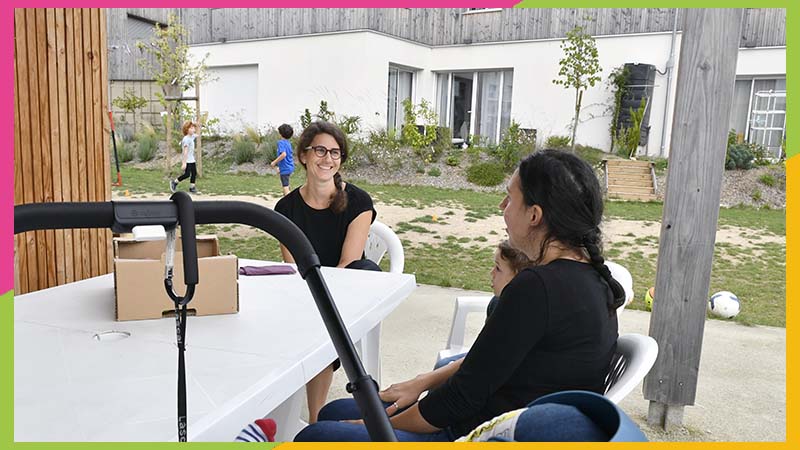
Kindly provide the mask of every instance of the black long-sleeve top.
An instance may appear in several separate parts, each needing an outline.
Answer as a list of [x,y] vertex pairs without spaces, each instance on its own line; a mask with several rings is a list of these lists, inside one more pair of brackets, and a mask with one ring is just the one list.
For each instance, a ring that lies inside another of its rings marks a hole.
[[527,269],[519,273],[502,291],[496,308],[488,319],[458,371],[442,385],[432,390],[419,403],[420,413],[427,422],[439,428],[449,427],[456,436],[464,435],[485,421],[505,412],[523,407],[538,397],[557,391],[579,389],[603,393],[604,379],[616,348],[617,332],[617,318],[615,313],[609,313],[607,301],[614,294],[592,265],[570,260],[558,259],[546,265]]

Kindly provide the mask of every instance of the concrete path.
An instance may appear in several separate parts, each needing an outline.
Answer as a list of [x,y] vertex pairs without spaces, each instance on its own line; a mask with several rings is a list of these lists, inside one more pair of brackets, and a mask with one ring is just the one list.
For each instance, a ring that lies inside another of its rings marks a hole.
[[[651,440],[690,441],[784,441],[786,434],[786,387],[785,328],[749,327],[718,320],[708,320],[706,324],[696,404],[685,408],[684,423],[685,427],[668,433],[659,432],[646,426],[648,401],[643,398],[641,386],[634,390],[620,405],[642,428]],[[405,380],[432,368],[437,352],[445,346],[452,318],[454,299],[462,295],[487,295],[480,292],[420,285],[413,294],[384,321],[382,333],[382,386]],[[621,317],[620,333],[648,333],[650,316],[647,312],[626,310]],[[329,399],[346,397],[344,372],[336,372]],[[479,314],[473,314],[468,323],[468,336],[475,337],[484,320]]]

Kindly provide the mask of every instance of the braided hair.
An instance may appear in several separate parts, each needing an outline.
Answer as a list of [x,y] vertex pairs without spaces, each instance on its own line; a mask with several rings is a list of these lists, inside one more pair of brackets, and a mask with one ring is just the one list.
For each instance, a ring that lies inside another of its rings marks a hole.
[[[348,153],[348,145],[346,137],[337,125],[324,121],[315,121],[305,128],[299,138],[298,147],[298,152],[305,153],[310,150],[305,149],[310,146],[315,137],[320,134],[327,134],[333,137],[337,143],[341,151],[341,156],[340,163],[344,164],[347,159]],[[331,199],[330,209],[335,213],[340,215],[347,207],[348,200],[345,191],[344,193],[341,174],[337,171],[334,175],[333,179],[336,190]],[[306,167],[305,163],[301,162],[304,168]]]
[[613,278],[603,258],[602,235],[600,227],[603,211],[603,200],[598,180],[591,166],[580,158],[570,153],[556,150],[547,149],[535,153],[525,158],[519,166],[518,173],[524,200],[528,206],[539,205],[543,213],[542,219],[547,231],[541,245],[538,257],[534,259],[534,264],[540,264],[548,245],[554,241],[558,241],[572,248],[582,250],[594,268],[606,282],[611,292],[607,302],[609,314],[613,314],[625,301],[625,292],[620,283]]

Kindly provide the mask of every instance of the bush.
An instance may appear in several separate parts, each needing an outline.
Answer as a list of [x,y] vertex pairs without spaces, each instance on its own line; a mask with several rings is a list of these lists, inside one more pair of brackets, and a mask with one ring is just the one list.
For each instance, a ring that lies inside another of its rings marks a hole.
[[347,168],[353,168],[372,161],[373,156],[369,151],[368,146],[360,140],[355,138],[348,138],[348,157],[343,166]]
[[775,178],[773,175],[769,174],[762,174],[758,179],[758,181],[762,184],[766,186],[772,187],[775,186],[776,182]]
[[397,135],[397,129],[388,129],[382,128],[377,130],[369,132],[366,143],[373,153],[377,150],[385,150],[386,152],[395,153],[400,149],[401,143]]
[[570,147],[570,137],[566,136],[553,135],[547,138],[545,142],[545,148],[552,149],[562,149]]
[[606,157],[606,153],[599,149],[594,147],[581,145],[576,145],[576,154],[580,157],[585,161],[594,167],[599,165],[604,158]]
[[760,145],[752,143],[745,144],[750,151],[754,157],[754,164],[760,166],[764,166],[772,164],[772,162],[766,148]]
[[472,183],[481,186],[495,186],[499,184],[504,180],[506,175],[503,164],[487,162],[472,165],[467,170],[467,180]]
[[138,159],[143,162],[152,160],[155,156],[158,143],[158,135],[152,127],[145,123],[142,127],[141,131],[136,135],[136,140],[138,144],[137,153]]
[[441,170],[437,167],[432,167],[428,172],[428,174],[429,176],[438,177],[441,175]]
[[753,165],[754,156],[747,144],[735,144],[727,148],[725,167],[728,170],[740,169],[745,170],[751,169]]
[[132,161],[134,158],[134,154],[131,148],[131,144],[121,139],[119,139],[116,144],[117,144],[117,156],[120,163],[124,163]]
[[433,143],[434,153],[434,157],[437,159],[442,155],[446,154],[452,147],[452,135],[451,131],[449,127],[436,127],[436,138]]
[[751,195],[751,199],[752,198],[754,202],[759,202],[762,198],[762,193],[760,189],[756,188]]
[[[403,100],[404,116],[404,124],[401,131],[402,142],[416,150],[424,150],[431,147],[437,137],[437,130],[438,117],[427,100],[423,99],[420,105],[414,105],[410,99]],[[430,154],[418,154],[425,157],[428,163],[434,159],[435,154],[432,150]],[[423,131],[421,133],[417,125],[418,121],[422,122]]]
[[469,146],[465,151],[466,154],[471,162],[475,163],[479,161],[482,150],[480,147],[475,147]]
[[256,147],[254,143],[242,135],[236,135],[233,140],[232,149],[234,160],[236,164],[242,164],[254,161],[256,154]]
[[346,136],[350,137],[354,135],[359,133],[361,128],[361,120],[360,116],[350,116],[344,115],[340,118],[336,119],[336,123]]
[[[271,128],[263,134],[261,146],[264,156],[268,163],[274,160],[277,156],[277,143],[282,138],[276,129]],[[297,153],[296,143],[289,139],[292,143],[293,153]],[[296,132],[294,138],[297,135]]]
[[498,160],[504,167],[506,171],[513,171],[523,158],[535,150],[535,142],[529,137],[521,131],[519,124],[512,120],[510,126],[503,136],[503,138],[495,151]]
[[459,166],[461,161],[461,156],[460,154],[455,152],[451,152],[446,158],[445,163],[449,166]]

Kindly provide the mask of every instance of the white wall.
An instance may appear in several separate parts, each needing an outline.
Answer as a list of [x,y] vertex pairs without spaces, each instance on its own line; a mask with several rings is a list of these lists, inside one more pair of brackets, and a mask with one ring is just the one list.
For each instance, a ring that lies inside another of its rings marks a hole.
[[241,129],[243,124],[256,124],[258,119],[258,66],[254,64],[248,65],[226,66],[217,66],[209,69],[209,74],[212,81],[207,84],[205,89],[201,89],[201,110],[214,112],[213,117],[220,118],[220,131],[227,132]]
[[[258,100],[257,125],[277,126],[283,123],[298,124],[305,107],[315,114],[321,100],[327,100],[330,109],[340,114],[361,116],[365,128],[385,127],[386,123],[389,62],[416,68],[428,67],[431,52],[429,48],[370,32],[355,32],[197,46],[190,48],[194,55],[210,54],[207,63],[209,67],[254,64],[258,65],[258,89],[254,94]],[[201,93],[229,89],[218,82],[203,87]],[[208,110],[203,98],[204,93],[201,97],[201,109]],[[212,109],[209,113],[210,117],[218,117],[218,112]],[[421,92],[416,85],[415,92]]]
[[[419,68],[414,83],[414,102],[426,98],[435,105],[435,71],[498,69],[512,68],[514,72],[511,117],[526,128],[536,128],[542,141],[551,135],[568,135],[574,107],[574,92],[552,83],[559,69],[558,62],[562,55],[558,40],[480,44],[432,48],[368,31],[284,38],[198,46],[190,48],[197,55],[209,53],[208,66],[227,66],[241,64],[258,64],[258,125],[278,125],[284,122],[296,124],[305,107],[315,112],[321,99],[327,100],[331,109],[340,114],[359,115],[366,129],[385,128],[388,88],[388,67],[390,63]],[[600,37],[596,38],[603,79],[584,94],[576,142],[607,150],[610,146],[609,132],[612,94],[605,81],[613,69],[625,63],[647,63],[664,72],[669,55],[671,33]],[[737,70],[738,75],[785,74],[785,48],[740,49]],[[650,115],[651,131],[645,153],[659,155],[666,98],[666,76],[657,73]],[[676,38],[675,57],[670,104],[674,103],[680,47],[680,32]],[[226,88],[209,84],[203,92]],[[217,117],[218,113],[212,109],[209,116]],[[669,132],[672,124],[669,120],[665,129]]]
[[786,47],[778,47],[764,48],[740,49],[738,53],[736,76],[786,75]]

